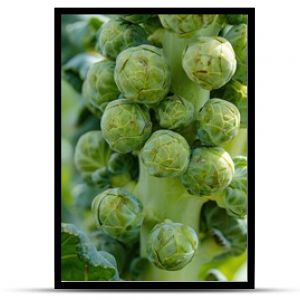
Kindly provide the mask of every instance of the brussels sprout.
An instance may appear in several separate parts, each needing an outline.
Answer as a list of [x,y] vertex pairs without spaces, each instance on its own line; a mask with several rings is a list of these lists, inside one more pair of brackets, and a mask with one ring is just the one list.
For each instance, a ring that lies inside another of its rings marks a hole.
[[240,255],[246,250],[247,244],[247,227],[245,221],[237,219],[235,217],[228,215],[225,209],[221,208],[213,201],[207,201],[203,206],[201,210],[200,223],[200,234],[203,239],[208,236],[213,237],[217,243],[224,247],[224,250],[227,250],[227,254],[234,256]]
[[212,98],[220,98],[229,101],[235,105],[239,110],[241,119],[240,123],[240,127],[245,128],[247,128],[248,117],[247,110],[247,86],[235,80],[231,80],[231,81],[220,89],[212,91]]
[[222,37],[200,37],[197,41],[186,48],[183,54],[182,66],[188,77],[193,81],[199,84],[204,89],[209,90],[218,89],[230,81],[236,70],[236,60],[234,51],[230,43]]
[[181,175],[185,172],[189,164],[190,150],[189,146],[185,139],[179,134],[168,130],[158,130],[152,134],[145,144],[142,150],[141,154],[142,160],[146,167],[149,174],[158,177],[173,177]]
[[[129,154],[125,155],[113,153],[100,131],[91,131],[80,137],[75,149],[75,164],[82,177],[87,184],[95,186],[98,188],[107,188],[112,186],[114,187],[118,186],[120,187],[125,185],[129,182],[136,179],[138,175],[137,160],[138,159]],[[123,160],[123,164],[120,166],[120,160]]]
[[164,100],[159,103],[155,110],[156,112],[156,117],[159,123],[162,128],[173,129],[183,127],[188,125],[192,122],[194,113],[194,108],[192,104],[183,98],[179,96],[174,95],[168,97]]
[[186,225],[178,223],[174,223],[166,220],[164,223],[157,224],[151,231],[147,244],[147,251],[149,260],[157,266],[158,268],[170,271],[180,270],[193,260],[192,259],[198,246],[198,237],[194,229]]
[[245,24],[239,24],[241,25],[236,25],[231,27],[229,31],[225,34],[224,38],[226,38],[231,44],[234,50],[237,62],[237,67],[236,72],[232,78],[240,81],[245,84],[247,84],[248,67],[247,58],[247,25]]
[[239,14],[227,14],[226,17],[228,22],[233,25],[243,24],[247,24],[247,15]]
[[235,167],[235,171],[232,182],[230,184],[224,191],[224,207],[228,214],[236,217],[243,218],[247,213],[248,198],[247,189],[247,157],[241,156],[233,158],[233,160]]
[[197,134],[202,144],[208,146],[217,146],[229,141],[233,139],[238,133],[239,128],[240,124],[240,115],[239,111],[235,105],[227,101],[217,98],[208,100],[199,113],[197,118],[198,126]]
[[219,192],[225,189],[230,183],[232,179],[234,171],[234,164],[230,156],[226,151],[219,147],[215,147],[209,148],[203,147],[201,148],[197,148],[193,150],[191,159],[187,170],[181,178],[182,183],[191,194],[200,195],[210,195],[214,193]]
[[153,14],[124,14],[120,16],[120,17],[125,20],[132,23],[137,24],[145,23],[146,22],[154,16]]
[[[90,184],[94,183],[91,177],[96,176],[92,174],[100,169],[102,173],[105,168],[107,163],[112,152],[108,145],[104,139],[102,133],[99,131],[90,131],[81,136],[76,146],[75,151],[74,160],[75,158],[75,165],[77,169],[80,173],[83,179]],[[98,176],[99,179],[99,173]]]
[[112,59],[116,59],[120,52],[130,47],[133,47],[142,44],[144,44],[147,38],[146,33],[143,28],[138,25],[133,24],[119,19],[109,21],[101,27],[99,34],[98,41],[98,48],[103,55],[107,57]]
[[208,281],[219,281],[223,282],[228,281],[226,277],[223,273],[216,269],[212,269],[210,270],[209,270],[206,276],[205,280]]
[[82,93],[85,100],[89,109],[98,117],[102,114],[104,109],[108,102],[116,99],[120,93],[114,80],[114,73],[115,63],[111,61],[107,60],[103,60],[96,63],[92,64],[88,72],[87,77],[83,85]]
[[163,54],[162,50],[156,47],[148,45],[141,45],[139,46],[130,48],[120,53],[116,61],[115,76],[115,80],[119,89],[124,95],[126,99],[139,102],[146,104],[154,104],[164,99],[169,90],[171,82],[171,78],[169,68]]
[[137,149],[140,148],[151,133],[152,125],[148,111],[141,106],[128,100],[120,99],[110,102],[107,106],[101,120],[101,127],[103,136],[112,149],[120,153],[128,153]]
[[220,21],[220,15],[202,14],[180,14],[176,15],[172,14],[160,14],[159,17],[162,25],[166,29],[176,33],[181,34],[190,33],[203,28],[207,27],[213,23]]
[[124,242],[133,242],[138,238],[141,225],[143,221],[143,215],[142,213],[143,207],[141,202],[127,191],[119,188],[115,188],[113,189],[108,189],[95,197],[92,203],[92,211],[97,224],[105,233],[118,240]]

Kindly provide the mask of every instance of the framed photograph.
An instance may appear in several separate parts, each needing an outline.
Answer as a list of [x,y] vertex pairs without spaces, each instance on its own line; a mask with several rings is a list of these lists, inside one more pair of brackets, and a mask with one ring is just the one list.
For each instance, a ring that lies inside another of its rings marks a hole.
[[254,166],[255,162],[254,139],[254,8],[55,8],[55,17],[55,288],[62,289],[137,290],[254,289]]

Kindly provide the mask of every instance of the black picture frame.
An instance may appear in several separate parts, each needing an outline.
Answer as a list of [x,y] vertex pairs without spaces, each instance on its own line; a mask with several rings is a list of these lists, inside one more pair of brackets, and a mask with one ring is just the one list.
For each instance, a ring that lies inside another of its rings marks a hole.
[[[254,182],[255,170],[255,77],[255,8],[218,7],[220,8],[54,8],[55,26],[55,91],[55,99],[54,103],[55,117],[55,135],[54,139],[55,151],[55,197],[54,201],[55,207],[55,234],[54,238],[55,246],[55,255],[54,259],[55,269],[55,289],[91,289],[121,291],[128,290],[137,291],[142,290],[149,291],[166,290],[187,291],[234,289],[254,289],[255,235],[255,186]],[[146,13],[189,14],[199,13],[210,14],[248,14],[248,126],[248,197],[250,200],[248,206],[248,280],[247,282],[181,282],[163,281],[159,282],[133,281],[121,281],[75,282],[71,281],[65,282],[61,282],[61,248],[60,244],[61,228],[61,16],[67,14],[120,14],[127,13],[142,14]]]

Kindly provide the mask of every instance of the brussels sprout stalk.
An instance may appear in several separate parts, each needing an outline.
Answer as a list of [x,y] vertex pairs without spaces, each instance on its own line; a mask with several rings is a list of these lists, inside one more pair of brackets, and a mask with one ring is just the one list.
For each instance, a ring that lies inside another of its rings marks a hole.
[[[150,281],[198,281],[205,278],[201,274],[209,263],[218,263],[229,256],[245,255],[247,246],[246,226],[247,202],[247,146],[247,118],[243,119],[244,128],[240,128],[240,109],[247,107],[246,94],[240,94],[240,85],[225,99],[216,93],[220,93],[231,84],[237,65],[237,61],[234,50],[229,42],[218,34],[224,26],[224,17],[207,15],[176,16],[161,16],[163,30],[159,46],[144,44],[127,43],[123,35],[112,45],[110,35],[104,35],[106,26],[100,34],[104,42],[99,46],[107,57],[111,46],[119,46],[113,61],[107,60],[106,77],[109,88],[121,93],[118,99],[97,99],[101,131],[85,136],[86,143],[78,143],[75,157],[76,167],[88,184],[107,189],[94,198],[92,208],[97,226],[105,233],[125,245],[136,243],[131,275],[120,273],[122,279]],[[141,19],[130,15],[109,23],[119,25],[121,33],[127,28],[139,28]],[[97,84],[85,86],[89,96],[97,95]],[[100,96],[106,95],[106,86],[100,81],[103,91]],[[106,154],[99,160],[100,152]]]
[[[144,207],[144,222],[141,231],[141,256],[146,258],[146,245],[150,232],[156,224],[164,221],[169,218],[174,222],[182,223],[191,227],[198,232],[201,208],[204,203],[209,200],[209,197],[201,197],[188,194],[178,178],[160,178],[149,175],[141,159],[139,160],[140,170],[138,183],[133,192],[142,202]],[[142,280],[180,280],[199,280],[198,273],[201,265],[210,261],[216,256],[224,252],[224,248],[219,245],[212,239],[207,239],[201,242],[191,263],[182,269],[177,271],[167,271],[159,269],[153,265],[149,266],[143,276]]]
[[[140,157],[139,162],[139,179],[136,187],[132,192],[142,201],[144,208],[144,222],[141,229],[141,236],[140,240],[141,246],[140,255],[147,258],[146,247],[150,232],[157,223],[162,223],[167,219],[190,226],[197,232],[199,231],[200,216],[201,208],[205,202],[212,198],[207,196],[197,196],[189,194],[178,177],[174,177],[160,178],[149,175]],[[194,119],[196,119],[197,114],[204,105],[210,99],[210,92],[202,88],[197,84],[189,79],[183,69],[181,64],[183,51],[195,37],[187,38],[167,31],[164,33],[163,46],[163,50],[171,71],[172,81],[171,89],[173,93],[184,98],[194,105]],[[195,281],[199,280],[199,272],[201,265],[210,262],[215,257],[227,251],[212,238],[207,238],[201,241],[192,261],[182,269],[177,271],[167,271],[158,268],[152,264],[148,266],[142,276],[141,280],[152,281],[150,280],[159,281],[169,280],[180,281]],[[234,138],[226,149],[229,153],[238,146],[238,150],[245,148],[241,144],[237,145],[238,139]],[[237,135],[247,137],[244,130]],[[241,140],[243,145],[246,141],[246,138]],[[217,200],[217,194],[214,199]]]

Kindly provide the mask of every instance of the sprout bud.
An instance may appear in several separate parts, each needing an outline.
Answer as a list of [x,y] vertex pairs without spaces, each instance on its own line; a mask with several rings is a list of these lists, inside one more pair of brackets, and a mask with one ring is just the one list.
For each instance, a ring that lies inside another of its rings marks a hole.
[[120,153],[128,153],[140,148],[151,133],[152,125],[148,111],[141,106],[128,100],[121,99],[110,102],[107,106],[101,120],[101,128],[103,136],[112,149]]
[[94,180],[96,176],[99,180],[99,175],[105,173],[107,163],[110,156],[113,153],[104,139],[102,133],[99,131],[90,131],[81,136],[77,143],[75,150],[75,165],[77,169],[80,173],[84,180],[90,184],[97,184]]
[[194,149],[192,155],[188,168],[186,172],[181,178],[182,183],[191,194],[198,195],[210,195],[219,192],[223,191],[230,183],[233,177],[234,169],[234,164],[230,156],[226,151],[219,147],[215,147],[209,148],[203,147]]
[[210,90],[218,89],[227,83],[233,76],[236,70],[236,60],[234,51],[230,43],[222,37],[201,37],[197,41],[186,48],[183,54],[183,68],[189,78],[200,85],[203,89]]
[[185,172],[188,166],[190,154],[190,149],[188,144],[184,138],[180,134],[173,132],[169,130],[159,130],[152,134],[152,135],[145,144],[142,150],[142,160],[146,167],[149,174],[158,177],[173,177],[181,175]]
[[197,121],[198,123],[198,129],[197,134],[202,144],[208,146],[217,146],[230,141],[238,134],[240,123],[240,115],[239,111],[235,105],[227,101],[220,99],[214,98],[216,99],[210,99],[204,106],[198,115]]
[[92,203],[92,209],[97,225],[102,228],[105,233],[118,240],[124,242],[133,242],[138,238],[141,225],[143,221],[142,207],[142,203],[136,198],[125,190],[118,188],[108,189],[95,197]]
[[147,251],[149,260],[155,264],[158,268],[170,271],[180,270],[193,260],[192,259],[198,246],[198,238],[196,232],[189,226],[178,223],[174,223],[167,221],[156,225],[151,232],[147,245]]
[[121,53],[116,60],[115,79],[118,87],[125,97],[126,99],[146,104],[153,104],[163,100],[169,91],[171,82],[171,78],[169,68],[163,54],[162,50],[156,47],[148,45],[139,45],[141,46],[129,48]]

